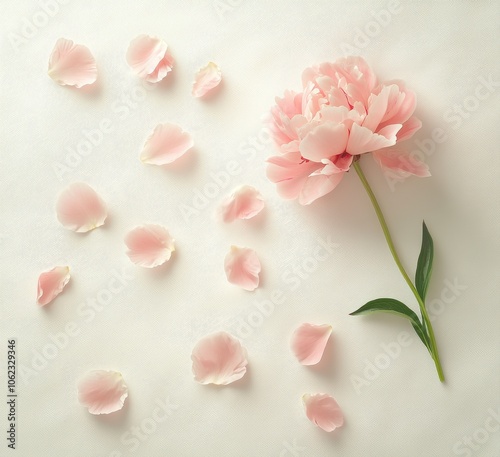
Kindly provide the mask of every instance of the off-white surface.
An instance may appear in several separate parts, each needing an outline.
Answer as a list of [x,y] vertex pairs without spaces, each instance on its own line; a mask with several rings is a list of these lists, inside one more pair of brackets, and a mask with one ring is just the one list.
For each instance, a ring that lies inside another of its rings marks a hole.
[[[41,9],[37,1],[4,2],[1,9],[0,138],[1,215],[0,396],[6,391],[5,364],[8,338],[18,339],[18,432],[16,452],[7,449],[5,396],[0,402],[0,455],[31,457],[143,456],[148,457],[279,457],[443,457],[456,455],[497,456],[499,451],[499,207],[498,98],[500,75],[497,54],[499,10],[497,1],[402,1],[388,24],[377,28],[372,15],[388,7],[386,1],[152,1],[69,1],[16,50],[11,41]],[[426,156],[433,176],[427,179],[412,178],[391,187],[370,157],[361,162],[383,207],[405,266],[413,277],[424,217],[435,240],[435,268],[428,296],[447,381],[440,385],[431,359],[407,323],[393,316],[351,317],[347,314],[371,299],[389,295],[417,307],[391,259],[372,208],[355,174],[349,174],[335,192],[307,208],[280,200],[265,176],[265,158],[275,150],[262,126],[262,117],[285,88],[299,90],[302,69],[312,64],[338,58],[354,44],[382,79],[404,78],[419,96],[418,114],[425,126],[408,144],[414,150],[439,127],[447,138]],[[249,371],[243,381],[224,388],[203,387],[192,380],[190,353],[199,337],[223,329],[241,338],[249,353]],[[69,232],[56,221],[54,205],[57,194],[72,181],[87,181],[108,201],[110,216],[106,225],[84,236]],[[56,85],[46,74],[48,57],[59,36],[87,45],[98,61],[99,79],[98,91],[73,90]],[[144,92],[123,58],[130,39],[141,33],[158,34],[168,42],[177,63],[173,72],[156,90]],[[77,403],[75,383],[87,369],[121,370],[131,391],[123,412],[106,417],[94,417]],[[127,230],[146,221],[166,225],[177,239],[177,253],[168,267],[150,271],[133,268],[125,254],[123,238]],[[192,133],[197,147],[179,163],[166,170],[141,164],[137,157],[144,141],[157,122],[176,122]],[[324,363],[313,369],[300,366],[289,351],[289,335],[301,322],[332,323],[334,335]],[[225,227],[213,216],[220,198],[242,182],[258,186],[268,205],[262,218]],[[231,244],[249,246],[257,250],[263,266],[262,287],[250,294],[226,283],[222,261]],[[306,392],[332,393],[345,412],[345,426],[330,435],[314,427],[303,414],[301,395]],[[57,264],[69,264],[72,274],[70,286],[49,306],[42,310],[34,303],[38,273]],[[223,69],[224,86],[206,103],[190,96],[193,73],[211,59]],[[106,118],[112,129],[83,159],[67,153]],[[200,213],[184,218],[182,210],[203,190],[212,195]],[[228,184],[222,174],[231,159],[238,164]],[[330,237],[333,246],[328,257],[317,240]],[[269,315],[263,316],[256,304],[274,297],[281,303],[260,307]],[[157,405],[169,403],[167,420],[153,422],[163,416]],[[381,344],[389,344],[396,356],[390,363]],[[451,113],[454,104],[462,105],[466,119]],[[70,162],[60,180],[53,167]],[[112,279],[126,269],[126,287]],[[376,36],[359,39],[360,28]],[[385,367],[377,372],[367,367],[373,362]],[[395,343],[399,339],[408,344],[399,350]],[[314,252],[324,260],[311,261]],[[483,85],[490,78],[497,86]],[[50,340],[58,338],[59,350]]]

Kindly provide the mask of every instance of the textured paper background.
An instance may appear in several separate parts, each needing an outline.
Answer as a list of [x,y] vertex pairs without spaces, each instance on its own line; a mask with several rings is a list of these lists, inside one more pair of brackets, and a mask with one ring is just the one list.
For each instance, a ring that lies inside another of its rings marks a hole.
[[[38,456],[161,456],[440,457],[457,455],[494,456],[499,453],[499,218],[498,39],[499,7],[495,1],[269,1],[73,1],[64,3],[24,1],[4,2],[1,8],[0,133],[1,220],[0,395],[6,390],[5,364],[8,338],[18,339],[18,450],[9,451],[2,435],[0,455]],[[349,174],[335,192],[308,208],[280,200],[266,179],[264,159],[275,150],[261,121],[276,97],[287,88],[299,90],[302,69],[311,64],[335,59],[352,51],[364,56],[382,79],[404,78],[419,96],[418,114],[425,126],[408,144],[427,158],[433,177],[390,184],[370,157],[361,162],[383,207],[405,266],[413,276],[420,243],[422,218],[426,220],[436,245],[434,274],[428,296],[448,383],[440,385],[431,359],[406,323],[395,317],[348,317],[349,313],[370,299],[389,295],[416,306],[390,256],[372,208],[356,176]],[[241,338],[249,353],[249,372],[242,382],[221,389],[202,386],[192,381],[190,351],[199,337],[222,328]],[[54,205],[57,194],[72,181],[86,181],[109,203],[110,215],[106,226],[84,236],[63,230],[55,218]],[[76,91],[56,85],[46,74],[47,59],[59,36],[87,45],[98,61],[98,91]],[[107,417],[92,417],[76,401],[75,382],[84,371],[96,368],[121,370],[130,388],[130,397],[122,413]],[[127,230],[146,221],[167,225],[177,240],[178,251],[168,267],[149,272],[133,268],[124,253],[123,237]],[[172,74],[153,91],[146,91],[123,59],[129,41],[139,33],[158,34],[169,43],[177,64]],[[142,165],[137,157],[144,140],[157,122],[177,122],[192,133],[196,147],[181,163],[166,170]],[[310,370],[297,364],[287,346],[292,329],[304,321],[333,324],[334,332],[326,363]],[[243,182],[262,190],[268,204],[264,215],[253,222],[222,226],[213,215],[221,197]],[[263,264],[262,287],[249,294],[226,283],[222,261],[231,243],[256,248]],[[316,428],[305,418],[300,399],[304,392],[333,393],[345,412],[345,427],[330,435]],[[50,306],[42,310],[34,303],[38,272],[58,264],[71,265],[71,286]],[[209,101],[194,100],[189,93],[194,72],[211,59],[219,63],[225,77],[221,90]],[[85,148],[86,133],[105,125],[109,130],[91,148]],[[0,401],[0,430],[7,430],[5,400]],[[206,207],[188,217],[182,213],[195,204]],[[320,246],[330,238],[330,253]]]

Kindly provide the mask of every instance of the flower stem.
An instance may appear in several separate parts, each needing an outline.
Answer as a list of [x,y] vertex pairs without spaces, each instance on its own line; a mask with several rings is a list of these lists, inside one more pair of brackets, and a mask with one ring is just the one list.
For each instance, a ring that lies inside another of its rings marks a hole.
[[353,166],[359,177],[370,199],[375,211],[384,234],[387,243],[394,260],[401,274],[416,298],[420,308],[424,325],[428,332],[430,345],[430,351],[436,367],[440,381],[444,383],[444,373],[440,361],[434,333],[425,305],[414,285],[406,272],[401,262],[396,250],[386,222],[383,214],[375,196],[359,164],[359,160],[354,160]]

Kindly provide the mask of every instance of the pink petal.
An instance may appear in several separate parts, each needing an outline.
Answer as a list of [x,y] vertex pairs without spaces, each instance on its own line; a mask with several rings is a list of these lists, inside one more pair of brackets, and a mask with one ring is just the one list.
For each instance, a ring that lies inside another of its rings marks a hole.
[[319,427],[328,432],[332,432],[337,428],[342,426],[344,421],[343,414],[339,406],[333,397],[326,394],[305,394],[302,398],[306,413],[309,420]]
[[259,213],[264,207],[264,201],[262,196],[258,190],[251,186],[243,185],[238,188],[227,198],[223,202],[220,209],[223,221],[227,223],[234,221],[236,219],[250,219]]
[[321,325],[316,325],[305,323],[295,330],[292,337],[291,344],[292,349],[299,362],[303,365],[315,365],[321,360],[327,343],[332,332],[332,326],[327,324]]
[[60,195],[56,204],[56,208],[57,218],[65,228],[78,232],[87,232],[103,225],[107,215],[107,209],[105,203],[91,187],[85,183],[78,182],[69,185]]
[[413,116],[405,122],[397,134],[397,138],[398,142],[403,141],[412,137],[414,133],[420,129],[422,125],[422,123],[419,119]]
[[345,125],[341,123],[328,122],[317,127],[307,134],[300,143],[300,152],[304,158],[320,163],[322,159],[326,159],[344,152],[347,144],[348,136],[348,131]]
[[59,266],[51,269],[40,274],[38,281],[37,298],[38,305],[44,306],[46,305],[56,298],[63,290],[70,279],[69,266]]
[[122,409],[124,402],[128,395],[128,388],[124,381],[121,373],[114,371],[94,370],[85,374],[79,381],[77,386],[78,390],[78,398],[81,405],[87,407],[90,414],[108,414]]
[[74,86],[77,88],[94,83],[97,78],[97,69],[95,60],[90,51],[86,46],[74,44],[71,40],[60,38],[56,43],[49,59],[48,72],[49,76],[60,85]]
[[207,336],[201,339],[194,347],[191,358],[193,362],[192,368],[195,380],[202,384],[206,384],[227,385],[242,378],[246,374],[247,358],[247,353],[238,340],[229,334],[221,331]]
[[174,241],[167,229],[159,225],[152,224],[148,224],[143,226],[137,227],[130,231],[125,238],[125,243],[129,249],[127,254],[131,261],[137,265],[142,267],[151,268],[156,267],[163,264],[170,259],[172,254],[175,250]]
[[224,265],[227,278],[229,282],[249,291],[255,290],[259,284],[259,274],[261,270],[261,265],[256,253],[254,250],[247,248],[242,248],[234,246],[231,246],[230,252],[226,255]]
[[350,134],[347,146],[347,152],[352,155],[362,154],[393,145],[397,142],[396,135],[401,127],[401,124],[386,127],[377,133],[374,133],[370,130],[357,124],[353,124]]
[[155,83],[161,81],[173,68],[174,61],[168,50],[168,46],[164,41],[157,37],[150,36],[142,34],[132,40],[127,51],[126,58],[127,62],[136,74],[140,77],[150,82]]
[[141,160],[145,163],[162,166],[173,162],[186,153],[189,149],[193,147],[194,143],[189,133],[183,131],[181,127],[175,124],[167,123],[157,125],[154,131],[146,141],[140,156]]
[[323,196],[334,190],[343,178],[344,173],[337,173],[329,175],[315,172],[307,178],[299,194],[299,203],[302,205],[308,205]]
[[194,84],[193,82],[192,95],[195,97],[202,97],[208,92],[214,88],[219,85],[222,79],[222,74],[220,69],[214,62],[209,62],[206,66],[200,69],[196,74]]
[[378,162],[382,169],[393,171],[403,177],[407,176],[411,174],[420,177],[427,177],[431,176],[427,164],[421,161],[410,153],[396,145],[395,147],[387,148],[373,152],[373,156],[377,162]]

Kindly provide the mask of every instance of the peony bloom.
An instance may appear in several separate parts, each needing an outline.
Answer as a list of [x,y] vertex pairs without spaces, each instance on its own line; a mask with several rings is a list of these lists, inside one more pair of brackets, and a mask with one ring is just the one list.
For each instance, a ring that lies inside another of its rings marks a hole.
[[277,184],[279,194],[285,199],[298,199],[301,204],[306,205],[334,190],[357,156],[371,152],[381,167],[404,175],[429,176],[427,165],[412,157],[400,147],[394,148],[396,144],[411,137],[421,126],[421,122],[413,115],[416,105],[416,96],[400,81],[389,81],[380,83],[367,63],[360,57],[346,57],[331,63],[325,63],[306,69],[302,75],[303,92],[286,91],[283,98],[276,98],[276,105],[272,109],[272,129],[280,154],[268,159],[267,177]]

